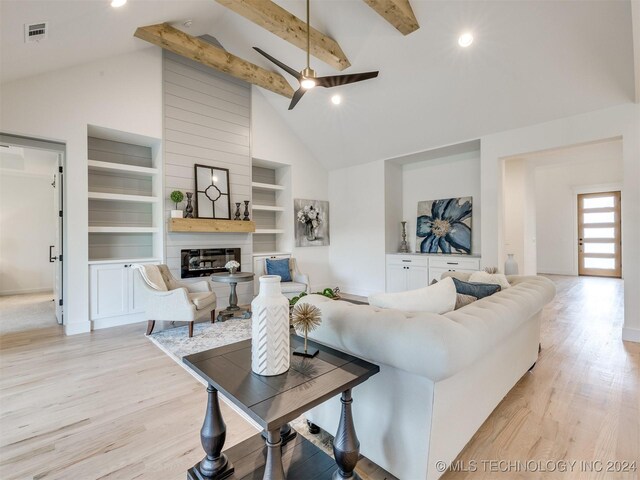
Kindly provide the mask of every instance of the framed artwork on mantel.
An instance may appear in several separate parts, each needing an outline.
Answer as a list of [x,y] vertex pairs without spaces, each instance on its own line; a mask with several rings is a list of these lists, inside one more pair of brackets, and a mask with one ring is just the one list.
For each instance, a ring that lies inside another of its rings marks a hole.
[[423,201],[418,202],[416,229],[416,251],[420,253],[465,254],[471,254],[472,212],[472,197],[447,198],[446,199]]
[[220,168],[207,165],[195,164],[196,205],[195,210],[196,218],[221,219],[231,219],[231,214],[229,184],[229,170],[224,168]]

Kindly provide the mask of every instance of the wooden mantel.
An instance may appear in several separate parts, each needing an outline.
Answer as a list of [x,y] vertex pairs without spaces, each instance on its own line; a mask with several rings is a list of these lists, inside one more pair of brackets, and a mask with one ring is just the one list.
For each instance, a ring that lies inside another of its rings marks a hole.
[[232,220],[206,219],[199,218],[170,218],[169,227],[170,232],[206,233],[254,233],[256,228],[254,221]]

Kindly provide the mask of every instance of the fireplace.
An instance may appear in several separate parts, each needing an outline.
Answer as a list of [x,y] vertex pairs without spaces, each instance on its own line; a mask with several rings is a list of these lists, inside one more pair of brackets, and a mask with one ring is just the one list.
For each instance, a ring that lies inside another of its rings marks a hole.
[[214,273],[226,271],[225,266],[227,262],[234,260],[241,264],[241,249],[237,248],[220,248],[216,249],[185,249],[181,250],[181,278],[204,277],[208,276]]

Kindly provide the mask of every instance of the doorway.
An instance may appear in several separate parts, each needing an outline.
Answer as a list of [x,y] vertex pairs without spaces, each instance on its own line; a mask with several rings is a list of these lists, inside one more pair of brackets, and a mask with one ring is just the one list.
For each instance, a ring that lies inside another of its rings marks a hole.
[[63,306],[63,197],[63,168],[65,145],[54,142],[44,141],[0,133],[0,319],[0,334],[49,327],[64,323]]
[[621,191],[616,191],[598,193],[582,194],[577,194],[578,224],[578,275],[611,277],[622,278],[621,228]]

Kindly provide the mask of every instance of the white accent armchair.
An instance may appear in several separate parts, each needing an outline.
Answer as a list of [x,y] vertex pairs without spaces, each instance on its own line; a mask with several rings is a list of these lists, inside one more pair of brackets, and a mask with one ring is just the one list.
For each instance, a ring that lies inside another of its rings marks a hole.
[[158,265],[146,264],[144,265],[135,265],[143,281],[142,283],[147,292],[147,298],[146,313],[149,320],[146,334],[150,335],[153,331],[156,321],[180,321],[189,323],[189,337],[193,336],[194,321],[209,315],[212,322],[214,322],[217,299],[208,281],[205,280],[193,283],[184,283],[175,279],[166,265]]
[[[310,281],[308,275],[300,272],[298,266],[296,259],[292,257],[273,257],[269,259],[289,258],[289,268],[292,280],[291,282],[281,282],[281,286],[282,294],[291,299],[303,292],[310,293]],[[266,261],[268,259],[264,259],[264,269],[262,275],[268,274],[267,270]],[[259,278],[259,275],[255,276]]]

